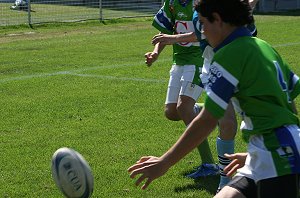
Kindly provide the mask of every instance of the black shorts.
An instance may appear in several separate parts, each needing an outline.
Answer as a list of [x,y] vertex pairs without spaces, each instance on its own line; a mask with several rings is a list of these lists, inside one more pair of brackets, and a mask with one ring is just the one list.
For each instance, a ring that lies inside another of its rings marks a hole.
[[243,194],[245,197],[250,198],[265,198],[274,197],[276,194],[276,197],[280,197],[297,198],[299,197],[299,175],[295,174],[290,174],[292,175],[286,175],[274,178],[265,179],[260,181],[256,183],[251,179],[246,177],[240,176],[238,176],[234,177],[232,181],[228,183],[228,186],[234,188]]

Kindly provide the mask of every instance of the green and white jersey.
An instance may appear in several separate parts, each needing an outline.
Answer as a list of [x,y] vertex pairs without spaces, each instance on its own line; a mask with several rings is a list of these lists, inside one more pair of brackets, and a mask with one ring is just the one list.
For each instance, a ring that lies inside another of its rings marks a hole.
[[[166,0],[162,8],[158,12],[155,16],[152,25],[161,32],[167,34],[180,34],[185,33],[194,32],[194,26],[192,21],[193,17],[194,9],[194,0],[185,0],[187,1],[179,0]],[[182,65],[193,65],[202,66],[203,62],[202,55],[202,51],[201,51],[199,42],[184,42],[180,43],[173,44],[173,64]]]
[[246,139],[251,135],[268,133],[279,127],[286,125],[299,124],[297,116],[293,113],[291,102],[300,92],[299,78],[289,68],[286,62],[284,62],[278,53],[267,43],[255,37],[251,37],[250,31],[243,27],[233,32],[221,45],[214,49],[215,53],[209,73],[209,80],[207,88],[207,96],[205,106],[216,118],[221,118],[223,115],[231,98],[234,97],[235,105],[242,117],[243,121],[241,128]]

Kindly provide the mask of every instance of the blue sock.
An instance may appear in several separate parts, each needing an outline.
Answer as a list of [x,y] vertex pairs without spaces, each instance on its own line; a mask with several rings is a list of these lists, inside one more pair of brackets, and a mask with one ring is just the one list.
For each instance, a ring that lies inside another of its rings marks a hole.
[[217,140],[217,147],[218,157],[220,169],[220,179],[219,188],[223,188],[230,180],[230,177],[227,177],[225,173],[223,171],[224,167],[226,167],[230,162],[230,160],[224,157],[225,152],[226,153],[229,154],[233,154],[234,152],[234,140],[222,140],[222,139],[218,137]]

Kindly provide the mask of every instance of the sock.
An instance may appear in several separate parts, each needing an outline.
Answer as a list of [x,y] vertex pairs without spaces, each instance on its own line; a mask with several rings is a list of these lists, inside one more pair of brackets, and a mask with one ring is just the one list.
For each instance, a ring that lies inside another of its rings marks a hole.
[[199,152],[202,163],[214,164],[214,160],[210,149],[209,144],[207,139],[205,139],[197,148]]
[[[214,164],[214,160],[210,149],[209,144],[207,139],[206,139],[197,147],[199,152],[202,163]],[[204,104],[202,103],[195,103],[194,108],[194,112],[197,114],[199,114]]]
[[225,173],[223,171],[226,166],[230,163],[230,160],[224,157],[225,152],[226,153],[229,154],[233,154],[234,152],[234,140],[222,140],[222,139],[218,137],[217,140],[217,148],[218,156],[220,171],[220,179],[219,188],[222,188],[231,180],[229,176],[228,178]]

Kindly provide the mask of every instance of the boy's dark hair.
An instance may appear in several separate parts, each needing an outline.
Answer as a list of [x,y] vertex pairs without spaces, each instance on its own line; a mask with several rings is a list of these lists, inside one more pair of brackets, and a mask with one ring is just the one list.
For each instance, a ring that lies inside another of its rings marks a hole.
[[249,4],[248,0],[200,0],[195,7],[196,11],[206,18],[211,22],[215,21],[214,20],[212,13],[218,13],[224,22],[237,26],[241,26],[255,22],[252,14],[252,9]]

